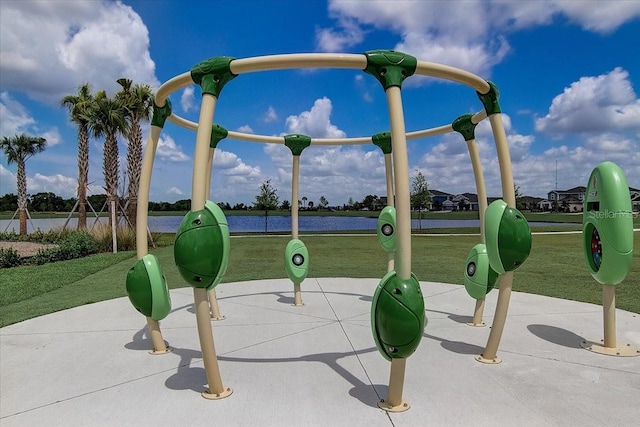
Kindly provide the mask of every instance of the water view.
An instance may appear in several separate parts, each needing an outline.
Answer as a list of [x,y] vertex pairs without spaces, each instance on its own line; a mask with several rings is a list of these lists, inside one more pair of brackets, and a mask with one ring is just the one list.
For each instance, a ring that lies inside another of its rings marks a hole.
[[[299,221],[299,232],[310,232],[364,230],[375,232],[377,223],[377,218],[330,216],[300,216]],[[230,232],[265,232],[265,221],[264,216],[227,216]],[[175,232],[182,220],[183,216],[150,216],[148,221],[150,232]],[[442,220],[422,219],[420,228],[452,228],[479,227],[479,220]],[[35,219],[27,222],[28,232],[37,230],[46,231],[52,228],[60,228],[68,221],[64,218]],[[284,232],[291,231],[291,216],[268,216],[267,221],[267,228],[269,232]],[[0,220],[0,231],[18,231],[19,225],[18,219],[11,220]],[[559,225],[576,225],[571,223],[560,223],[530,222],[530,226]],[[76,219],[72,217],[66,227],[76,228]],[[412,220],[412,226],[415,230],[419,228],[419,220]],[[87,222],[89,227],[93,226],[96,220],[88,217]],[[98,224],[107,224],[107,218],[100,218]]]

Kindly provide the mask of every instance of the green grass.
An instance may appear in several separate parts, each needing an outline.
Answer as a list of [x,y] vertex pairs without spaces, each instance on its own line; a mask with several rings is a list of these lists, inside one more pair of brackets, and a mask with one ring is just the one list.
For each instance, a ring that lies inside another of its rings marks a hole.
[[[133,252],[114,254],[103,254],[81,259],[33,267],[20,267],[0,270],[0,327],[52,312],[84,304],[125,296],[125,279],[127,272],[135,261]],[[534,235],[532,253],[527,261],[514,275],[514,290],[598,304],[601,304],[601,287],[591,277],[587,270],[581,248],[581,234]],[[309,277],[382,277],[386,271],[387,255],[380,247],[376,237],[367,235],[351,237],[309,235],[303,237],[310,254]],[[453,236],[432,235],[413,237],[412,242],[412,269],[420,280],[462,284],[465,259],[469,251],[479,240],[477,236]],[[283,253],[290,236],[255,237],[232,237],[229,267],[224,282],[286,277]],[[640,251],[636,249],[631,269],[625,281],[616,288],[617,307],[640,314]],[[174,264],[172,245],[151,250],[159,259],[171,288],[186,287]],[[635,248],[640,248],[640,233],[634,233]]]

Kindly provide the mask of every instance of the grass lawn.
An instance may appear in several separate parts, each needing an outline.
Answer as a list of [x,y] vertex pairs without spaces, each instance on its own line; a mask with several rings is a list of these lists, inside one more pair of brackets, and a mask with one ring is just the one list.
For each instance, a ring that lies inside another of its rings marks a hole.
[[[0,327],[34,317],[79,305],[125,296],[125,276],[136,260],[133,251],[116,254],[101,254],[78,260],[66,261],[41,266],[21,267],[0,270]],[[587,270],[582,252],[580,234],[555,234],[551,235],[534,235],[532,252],[529,258],[514,276],[514,290],[599,304],[601,303],[601,286],[593,280]],[[309,235],[302,237],[310,252],[310,265],[308,277],[381,277],[385,274],[387,256],[380,246],[376,237],[366,235],[351,237]],[[425,235],[412,238],[412,267],[419,280],[462,284],[464,261],[471,247],[480,241],[477,236],[459,236]],[[255,237],[232,237],[229,267],[223,282],[285,277],[283,254],[290,236]],[[617,307],[640,314],[640,250],[636,250],[631,269],[625,281],[616,289]],[[151,250],[159,259],[171,288],[186,287],[174,264],[172,245]],[[640,232],[634,234],[635,248],[640,248]]]

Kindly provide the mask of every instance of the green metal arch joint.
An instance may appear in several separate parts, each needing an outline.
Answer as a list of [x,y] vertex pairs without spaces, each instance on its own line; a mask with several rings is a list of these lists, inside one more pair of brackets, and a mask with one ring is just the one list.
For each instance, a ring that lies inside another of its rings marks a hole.
[[472,121],[473,114],[466,114],[457,118],[452,124],[453,130],[459,133],[464,137],[465,141],[469,141],[475,139],[475,129],[476,125]]
[[305,135],[297,134],[292,134],[284,136],[285,144],[291,151],[294,156],[300,156],[303,150],[308,147],[311,143],[311,137]]
[[499,91],[496,85],[489,81],[490,90],[486,94],[482,94],[477,92],[479,98],[483,104],[486,112],[488,116],[502,112],[499,103]]
[[190,72],[192,80],[197,84],[201,86],[203,94],[211,94],[218,98],[225,84],[237,76],[230,71],[230,64],[236,58],[223,56],[208,59],[192,67]]
[[372,136],[372,140],[373,144],[379,147],[383,152],[383,154],[389,154],[392,152],[392,148],[391,133],[389,132],[382,132],[376,134]]
[[156,126],[162,128],[163,128],[165,123],[167,119],[172,113],[172,108],[170,100],[166,99],[165,105],[162,107],[157,106],[154,100],[153,109],[153,113],[151,123],[152,126]]
[[210,148],[216,148],[218,143],[222,140],[226,138],[228,135],[228,130],[221,126],[216,124],[214,124],[212,128],[210,144]]
[[408,77],[414,74],[417,66],[417,59],[410,55],[404,53],[391,50],[371,50],[364,53],[367,59],[367,65],[364,71],[376,77],[383,87],[385,91],[392,86],[402,87],[402,82]]

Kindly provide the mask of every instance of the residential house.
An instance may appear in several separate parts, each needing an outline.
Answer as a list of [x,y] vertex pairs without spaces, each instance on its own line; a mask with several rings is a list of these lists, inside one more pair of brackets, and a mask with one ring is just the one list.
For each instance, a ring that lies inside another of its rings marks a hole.
[[555,203],[559,209],[571,212],[579,212],[583,210],[583,204],[585,196],[586,187],[582,186],[578,186],[567,190],[554,190],[548,193],[548,199],[552,204]]
[[479,211],[479,205],[478,198],[477,194],[469,193],[463,193],[457,195],[453,197],[452,201],[455,205],[454,210]]
[[452,200],[455,195],[437,190],[429,190],[431,198],[431,205],[428,209],[437,211],[444,210],[453,210],[453,204]]
[[636,212],[640,212],[640,190],[635,188],[629,187],[629,190],[631,199],[632,207],[632,211]]

